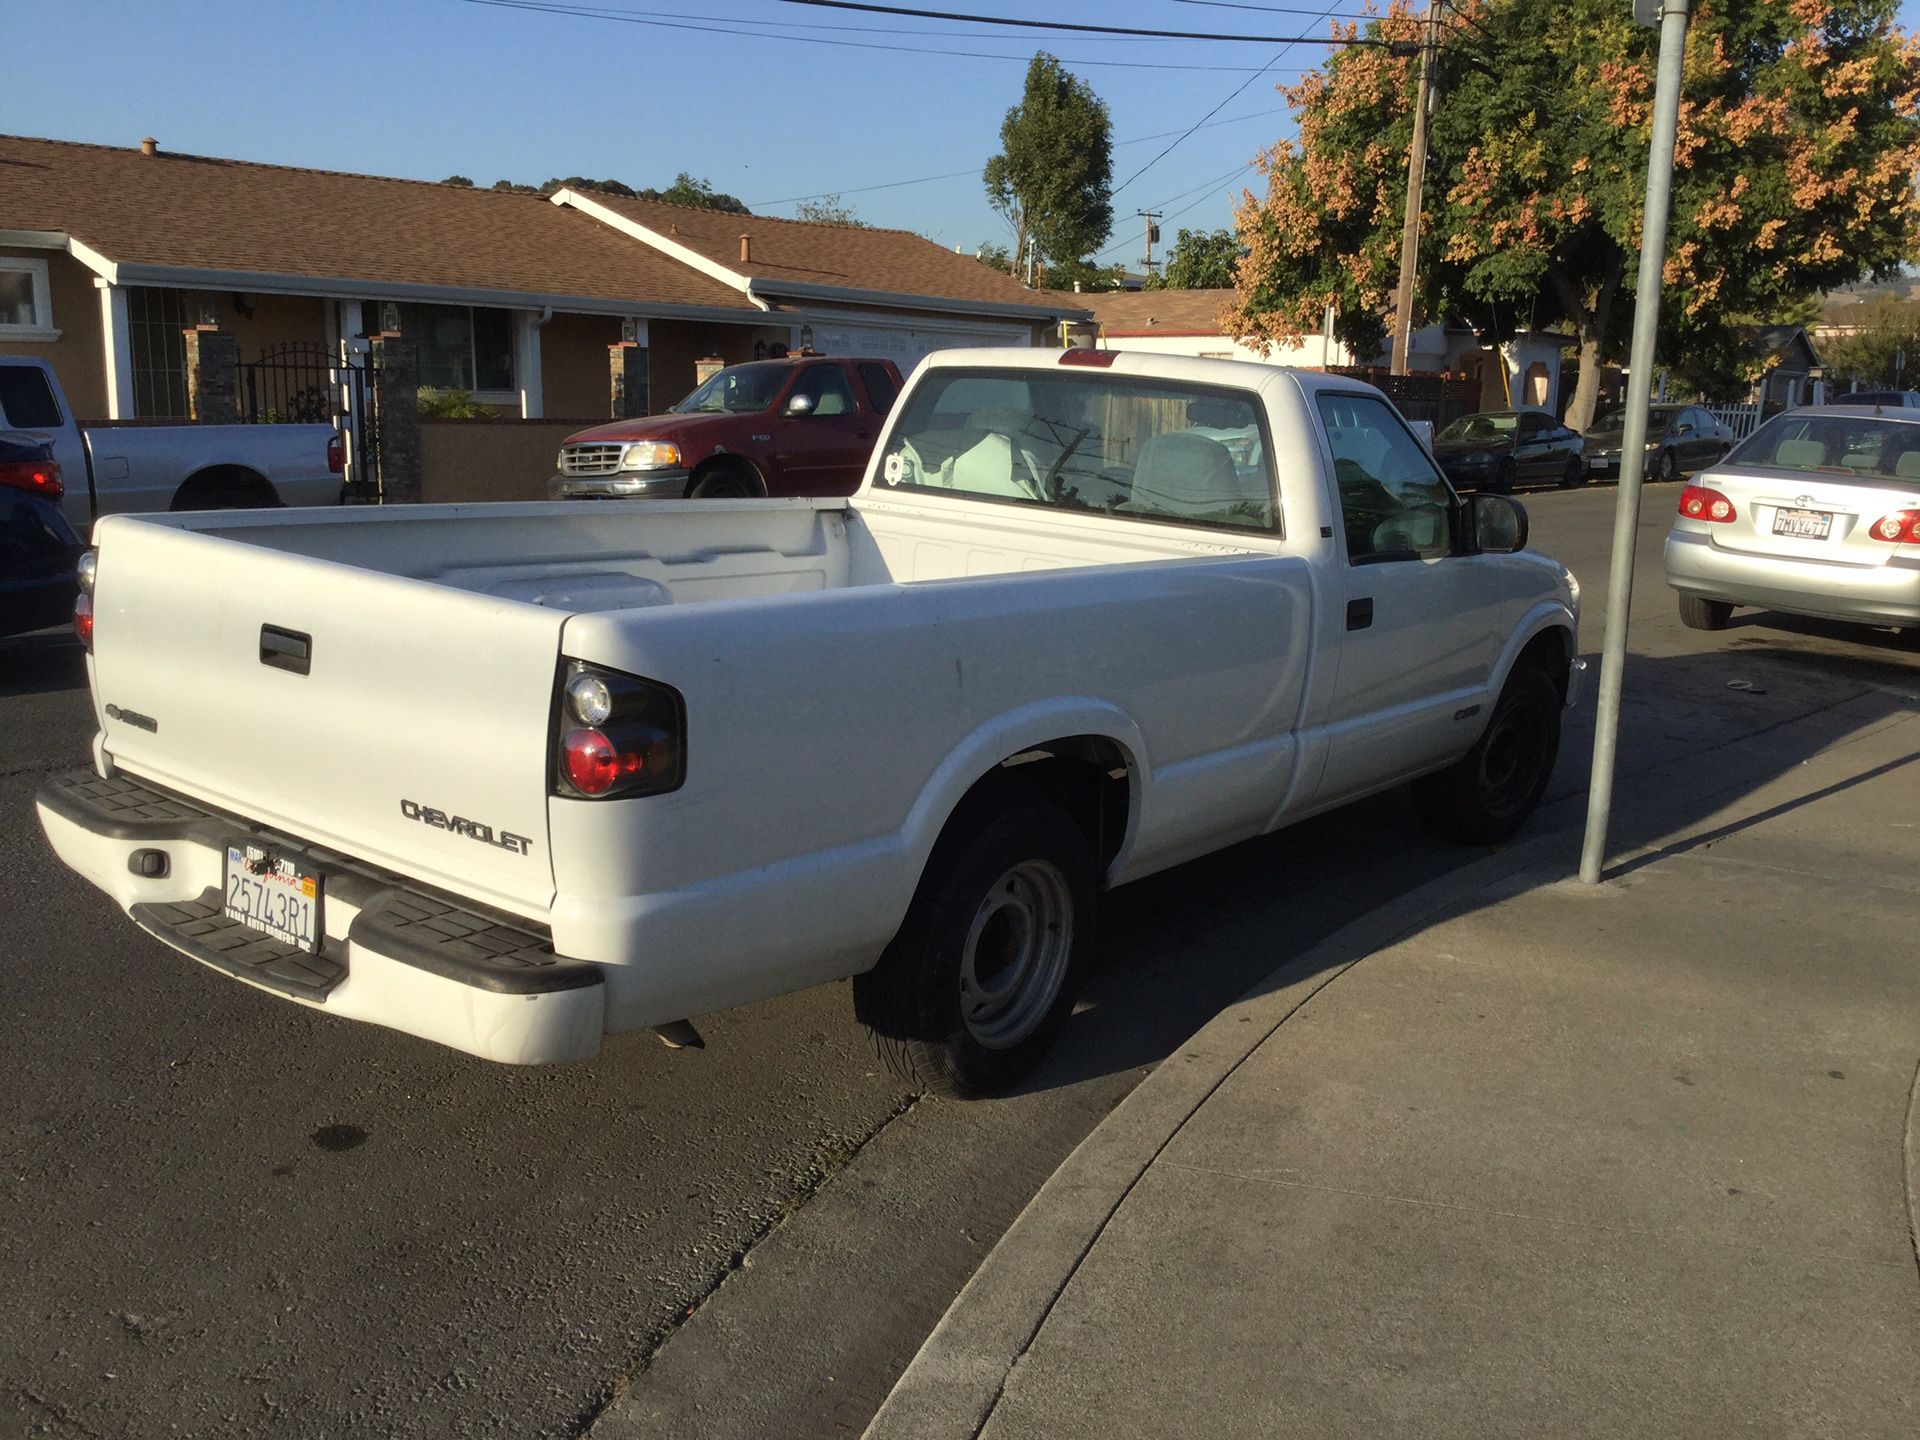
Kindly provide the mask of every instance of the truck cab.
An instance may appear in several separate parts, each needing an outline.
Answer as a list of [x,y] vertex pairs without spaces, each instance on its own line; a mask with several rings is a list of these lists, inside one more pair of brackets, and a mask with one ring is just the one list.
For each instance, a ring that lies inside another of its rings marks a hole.
[[765,496],[847,496],[857,490],[885,418],[903,383],[897,368],[888,360],[805,355],[734,365],[718,371],[666,413],[608,424],[574,434],[563,443],[549,488],[550,498],[747,498]]

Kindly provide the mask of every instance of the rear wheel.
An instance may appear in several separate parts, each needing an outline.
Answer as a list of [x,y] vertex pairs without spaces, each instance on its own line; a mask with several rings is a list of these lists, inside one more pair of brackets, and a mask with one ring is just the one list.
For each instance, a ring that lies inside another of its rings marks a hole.
[[1706,631],[1716,631],[1724,628],[1728,622],[1734,607],[1728,602],[1711,600],[1695,595],[1682,593],[1678,595],[1678,611],[1683,624],[1688,628]]
[[1573,488],[1585,483],[1586,471],[1582,456],[1570,455],[1567,459],[1560,484],[1562,488]]
[[1676,452],[1671,449],[1663,449],[1660,453],[1656,469],[1656,479],[1665,482],[1673,482],[1679,480],[1681,476],[1680,466]]
[[1063,811],[1044,801],[1019,800],[957,819],[936,846],[902,928],[874,969],[854,979],[856,1014],[867,1027],[880,1057],[896,1075],[922,1092],[967,1097],[1002,1090],[1041,1058],[1071,1010],[1092,950],[1097,867],[1088,839]]
[[1558,757],[1562,713],[1561,693],[1543,665],[1523,660],[1505,684],[1483,735],[1466,756],[1447,769],[1413,782],[1412,796],[1422,819],[1439,833],[1467,844],[1495,844],[1512,836],[1530,816],[1543,795]]
[[1517,473],[1515,465],[1511,458],[1500,462],[1494,473],[1491,486],[1492,493],[1504,495],[1512,494],[1516,485]]
[[222,466],[202,471],[188,478],[175,493],[168,506],[173,512],[220,509],[267,508],[282,504],[270,483],[257,473],[235,466]]

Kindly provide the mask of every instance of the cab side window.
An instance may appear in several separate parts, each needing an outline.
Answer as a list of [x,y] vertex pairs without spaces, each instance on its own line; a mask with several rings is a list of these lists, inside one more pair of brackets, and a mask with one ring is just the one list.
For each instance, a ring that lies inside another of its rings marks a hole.
[[1377,397],[1324,391],[1315,398],[1332,453],[1350,563],[1359,564],[1385,560],[1427,558],[1451,553],[1453,494],[1424,449],[1395,411]]
[[859,363],[857,368],[874,410],[883,417],[889,412],[897,395],[897,389],[891,376],[884,366],[869,362]]
[[817,364],[809,367],[800,377],[793,391],[794,395],[807,395],[813,402],[813,414],[817,416],[844,416],[853,414],[856,409],[853,393],[842,368],[837,364]]

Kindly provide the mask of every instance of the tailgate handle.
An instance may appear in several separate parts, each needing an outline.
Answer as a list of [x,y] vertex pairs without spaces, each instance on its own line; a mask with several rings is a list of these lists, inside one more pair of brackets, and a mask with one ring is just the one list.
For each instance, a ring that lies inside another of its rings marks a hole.
[[270,625],[262,625],[260,635],[259,659],[262,664],[302,675],[309,675],[312,643],[310,635]]

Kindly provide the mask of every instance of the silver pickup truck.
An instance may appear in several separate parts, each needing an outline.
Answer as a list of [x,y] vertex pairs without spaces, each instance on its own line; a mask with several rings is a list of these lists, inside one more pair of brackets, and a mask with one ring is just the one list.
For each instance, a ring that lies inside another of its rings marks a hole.
[[0,430],[27,432],[51,444],[67,488],[62,507],[68,521],[84,536],[97,516],[114,513],[336,504],[341,495],[344,452],[339,435],[326,424],[134,425],[83,428],[78,424],[55,374],[44,360],[0,355]]

